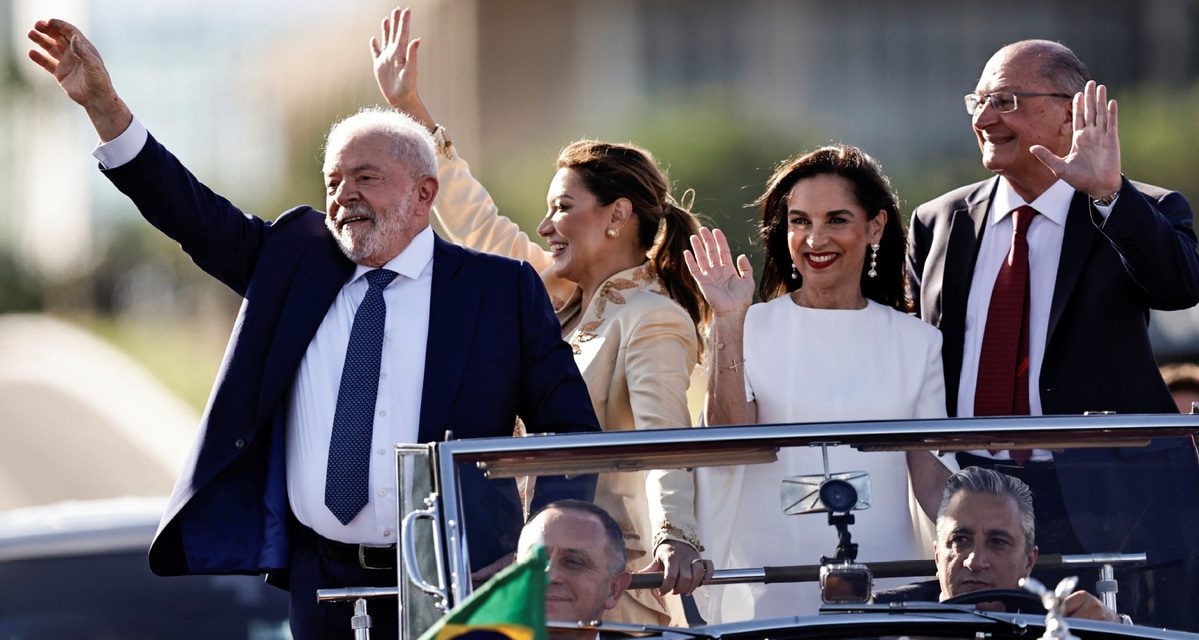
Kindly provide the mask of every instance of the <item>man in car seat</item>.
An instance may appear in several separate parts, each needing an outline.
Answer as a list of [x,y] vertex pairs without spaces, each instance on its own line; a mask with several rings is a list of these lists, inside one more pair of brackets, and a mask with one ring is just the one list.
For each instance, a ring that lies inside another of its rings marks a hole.
[[[600,620],[604,612],[614,607],[632,579],[626,568],[626,552],[624,539],[618,524],[606,511],[592,503],[568,499],[551,502],[532,516],[522,530],[518,545],[517,560],[525,560],[537,545],[545,545],[549,561],[546,600],[546,620],[568,622],[594,622]],[[574,630],[551,630],[551,640],[595,640],[595,630]]]
[[[874,603],[914,601],[942,601],[969,593],[1000,589],[1019,589],[1019,579],[1029,576],[1038,556],[1038,549],[1034,541],[1034,518],[1032,493],[1027,485],[1017,478],[988,469],[969,467],[952,475],[946,485],[936,519],[937,540],[934,549],[938,580],[918,583],[876,593]],[[1107,608],[1092,594],[1078,589],[1065,600],[1065,616],[1094,620],[1131,623],[1129,619]],[[1000,603],[982,602],[979,609],[1002,610]]]

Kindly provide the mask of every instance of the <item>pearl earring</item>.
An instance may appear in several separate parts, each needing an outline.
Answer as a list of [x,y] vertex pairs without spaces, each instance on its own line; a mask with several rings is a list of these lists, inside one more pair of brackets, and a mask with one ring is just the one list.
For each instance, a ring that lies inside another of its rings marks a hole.
[[874,243],[870,245],[872,251],[870,268],[867,274],[869,278],[875,278],[878,274],[876,270],[877,264],[878,251],[880,247],[880,243]]
[[799,276],[798,267],[793,262],[790,276],[792,280],[797,280]]
[[605,233],[608,238],[614,239],[620,236],[620,229],[617,227],[608,227]]

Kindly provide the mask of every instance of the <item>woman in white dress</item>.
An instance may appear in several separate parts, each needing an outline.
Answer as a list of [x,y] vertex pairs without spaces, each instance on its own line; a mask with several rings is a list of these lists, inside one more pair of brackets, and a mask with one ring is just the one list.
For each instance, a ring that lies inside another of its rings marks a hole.
[[[409,41],[410,12],[397,10],[384,19],[382,40],[372,39],[376,77],[387,102],[428,127],[437,143],[440,188],[435,213],[450,238],[463,245],[529,262],[541,275],[589,391],[597,417],[604,431],[691,426],[685,395],[702,347],[700,338],[711,314],[682,259],[690,237],[699,228],[696,216],[670,198],[668,180],[647,152],[632,146],[583,139],[561,150],[547,196],[547,213],[536,229],[551,248],[547,251],[499,211],[419,96],[416,80],[417,40]],[[610,513],[624,531],[630,570],[663,571],[662,593],[691,593],[712,570],[711,562],[703,560],[695,523],[693,475],[685,470],[602,474],[594,501]],[[604,615],[605,621],[653,624],[682,623],[683,615],[680,600],[647,590],[626,591],[615,608]]]
[[[876,161],[852,146],[827,146],[782,163],[759,200],[766,257],[759,292],[763,302],[753,305],[754,279],[749,261],[743,254],[734,261],[722,231],[703,229],[693,239],[687,262],[713,310],[713,352],[705,410],[707,425],[761,424],[944,417],[946,413],[939,330],[909,315],[904,289],[904,239],[896,197]],[[697,471],[697,510],[701,534],[717,569],[817,563],[821,555],[833,556],[837,543],[835,532],[820,515],[785,516],[780,508],[779,487],[784,476],[824,472],[819,448],[784,449],[774,464],[705,468]],[[928,557],[930,547],[922,545],[921,528],[929,527],[948,471],[928,452],[863,454],[844,446],[828,450],[831,471],[869,471],[874,501],[869,509],[857,512],[852,539],[859,544],[859,562]],[[814,613],[820,602],[814,583],[702,587],[696,594],[708,622]],[[925,512],[909,504],[909,472],[915,493]]]

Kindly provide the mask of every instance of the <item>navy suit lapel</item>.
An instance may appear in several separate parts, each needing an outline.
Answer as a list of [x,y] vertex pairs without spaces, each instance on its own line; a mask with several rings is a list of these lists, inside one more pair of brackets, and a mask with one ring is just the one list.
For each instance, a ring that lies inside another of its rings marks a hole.
[[261,417],[272,410],[285,390],[293,383],[302,358],[317,329],[340,291],[354,271],[355,265],[341,253],[332,237],[325,233],[324,237],[309,244],[308,248],[297,260],[294,276],[281,307],[277,327],[264,368],[257,415]]
[[462,428],[470,425],[451,425],[446,422],[457,391],[472,343],[482,292],[468,280],[462,271],[465,255],[464,250],[435,236],[427,347],[418,438],[420,442],[442,441],[446,428]]
[[1072,200],[1066,222],[1046,335],[1046,345],[1051,342],[1057,325],[1068,301],[1083,271],[1086,261],[1099,234],[1091,218],[1090,202],[1086,194],[1076,191]]

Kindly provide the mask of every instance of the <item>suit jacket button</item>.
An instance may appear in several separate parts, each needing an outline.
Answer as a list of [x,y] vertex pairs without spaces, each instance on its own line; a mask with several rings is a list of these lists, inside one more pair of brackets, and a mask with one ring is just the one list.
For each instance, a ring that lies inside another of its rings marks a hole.
[[234,443],[235,448],[239,449],[239,450],[244,448],[246,443],[244,439],[240,438],[238,438]]

